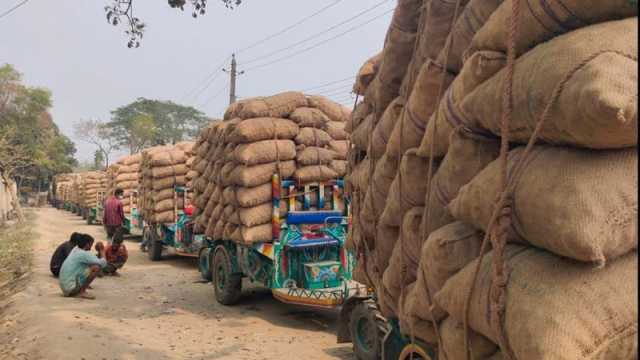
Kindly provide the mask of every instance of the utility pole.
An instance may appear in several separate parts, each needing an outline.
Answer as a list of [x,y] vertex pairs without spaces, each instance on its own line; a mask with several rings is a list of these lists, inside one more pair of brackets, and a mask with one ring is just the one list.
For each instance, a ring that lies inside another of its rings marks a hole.
[[229,103],[230,105],[236,102],[237,99],[236,94],[236,87],[237,75],[241,75],[245,72],[243,71],[238,72],[237,69],[237,63],[235,58],[235,54],[232,54],[231,67],[232,68],[228,71],[225,69],[222,70],[230,74],[230,88]]

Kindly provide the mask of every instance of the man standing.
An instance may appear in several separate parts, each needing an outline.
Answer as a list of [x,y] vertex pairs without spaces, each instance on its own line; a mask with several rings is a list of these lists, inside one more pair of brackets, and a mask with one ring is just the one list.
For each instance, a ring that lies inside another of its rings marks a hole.
[[113,196],[111,196],[105,200],[103,220],[107,234],[108,239],[111,241],[122,238],[122,228],[124,221],[124,217],[123,206],[121,200],[123,196],[124,192],[122,189],[116,189]]
[[71,236],[69,240],[59,245],[53,254],[50,261],[50,270],[54,277],[58,277],[61,269],[62,265],[72,250],[77,244],[81,234],[74,232]]
[[103,267],[107,266],[106,260],[104,259],[105,251],[103,247],[99,249],[99,253],[102,259],[100,259],[90,252],[94,239],[89,235],[85,234],[81,234],[77,242],[77,246],[73,248],[71,252],[64,262],[60,270],[59,283],[61,289],[65,297],[78,297],[86,299],[95,299],[95,297],[87,293],[87,289]]

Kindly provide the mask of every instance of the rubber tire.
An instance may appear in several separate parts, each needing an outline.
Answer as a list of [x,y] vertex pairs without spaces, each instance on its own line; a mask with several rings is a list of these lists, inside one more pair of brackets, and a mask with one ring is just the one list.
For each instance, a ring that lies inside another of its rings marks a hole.
[[[224,246],[220,245],[215,248],[212,265],[212,282],[216,299],[220,304],[229,306],[235,304],[239,301],[242,291],[242,278],[241,274],[232,274],[231,260]],[[221,269],[228,275],[224,285],[220,286],[220,277],[225,275],[220,273]]]
[[162,248],[163,248],[162,244],[158,238],[156,231],[152,227],[148,232],[150,237],[148,247],[148,256],[151,261],[158,261],[162,259]]
[[[210,248],[204,247],[199,251],[198,260],[198,269],[203,279],[210,281],[212,281],[212,277],[213,277],[211,269],[212,259],[211,252],[205,252]],[[205,259],[203,259],[204,256],[208,256],[208,259],[206,259],[208,266],[207,272],[203,269],[202,264]]]
[[87,216],[86,221],[88,226],[89,225],[93,225],[93,218],[91,216]]
[[[380,329],[380,321],[378,320],[381,316],[375,304],[372,300],[365,300],[355,306],[352,312],[349,324],[354,353],[357,359],[362,360],[376,360],[380,359],[382,355],[383,333]],[[365,335],[371,344],[364,344],[361,340]],[[365,321],[367,327],[363,329],[361,326]],[[361,332],[368,330],[369,334],[361,334]]]

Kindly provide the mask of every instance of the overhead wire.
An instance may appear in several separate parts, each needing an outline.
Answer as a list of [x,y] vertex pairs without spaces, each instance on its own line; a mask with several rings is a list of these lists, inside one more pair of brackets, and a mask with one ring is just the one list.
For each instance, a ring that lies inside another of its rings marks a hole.
[[306,17],[291,25],[285,28],[254,43],[246,47],[240,49],[236,51],[236,55],[240,53],[253,48],[284,33],[301,24],[309,20],[325,11],[341,2],[343,0],[338,0],[322,8]]
[[226,90],[229,86],[230,85],[226,84],[225,85],[215,92],[213,96],[212,96],[204,102],[201,106],[202,107],[206,106],[207,105],[212,101],[217,98],[222,94],[224,90]]
[[194,99],[195,101],[200,94],[202,92],[207,89],[220,74],[223,66],[231,57],[229,54],[226,58],[216,65],[214,71],[213,71],[201,81],[199,85],[197,85],[181,97],[181,100],[184,100],[193,96],[197,91],[197,94]]
[[254,66],[244,70],[246,72],[252,71],[261,68],[283,61],[288,60],[294,57],[309,51],[318,47],[343,36],[379,19],[395,10],[396,9],[391,9],[387,11],[372,18],[367,21],[352,27],[343,32],[322,41],[311,46],[283,57],[278,58],[272,61]]
[[307,92],[309,91],[318,89],[343,82],[354,79],[357,77],[355,76],[351,76],[346,78],[332,81],[324,84],[308,88],[300,90],[302,92]]
[[341,22],[319,32],[304,39],[289,45],[285,47],[274,50],[266,54],[243,62],[238,65],[245,65],[253,63],[259,61],[295,47],[302,44],[319,37],[327,33],[368,13],[378,8],[392,0],[384,0],[371,7],[366,9],[347,19]]
[[0,14],[0,19],[1,19],[7,16],[19,8],[26,4],[29,0],[23,0],[23,1],[12,7],[4,12]]

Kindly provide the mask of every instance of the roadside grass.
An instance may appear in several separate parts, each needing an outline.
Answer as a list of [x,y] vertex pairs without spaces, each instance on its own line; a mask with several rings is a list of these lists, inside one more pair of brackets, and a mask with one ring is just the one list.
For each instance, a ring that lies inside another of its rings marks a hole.
[[10,224],[0,227],[0,300],[19,290],[20,286],[24,283],[22,280],[26,279],[29,275],[32,263],[32,242],[35,235],[33,228],[35,214],[28,212],[26,213],[27,221],[23,224]]

